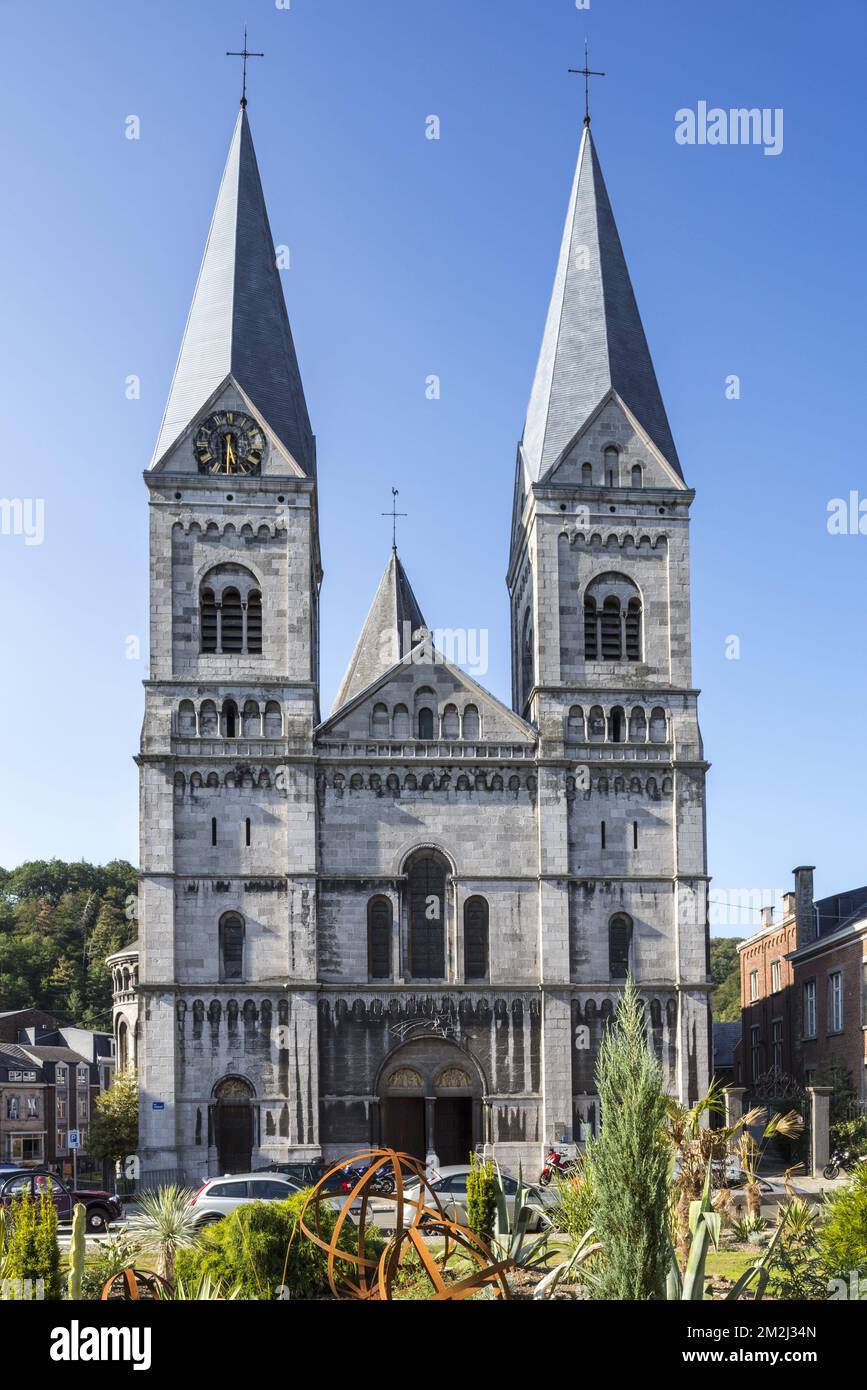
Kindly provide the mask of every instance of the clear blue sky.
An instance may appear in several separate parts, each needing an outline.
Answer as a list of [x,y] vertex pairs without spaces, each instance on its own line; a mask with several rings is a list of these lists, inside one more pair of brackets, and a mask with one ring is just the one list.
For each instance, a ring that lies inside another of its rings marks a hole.
[[[330,702],[388,555],[390,484],[401,488],[401,553],[430,624],[491,629],[490,689],[508,701],[507,537],[515,455],[543,324],[580,130],[581,82],[567,75],[590,37],[592,66],[608,70],[593,92],[594,132],[685,473],[698,492],[693,521],[694,654],[709,777],[709,860],[717,893],[787,888],[793,864],[815,862],[820,894],[865,881],[864,598],[867,537],[827,535],[827,500],[867,486],[863,455],[865,220],[863,61],[867,13],[862,1],[740,0],[718,7],[687,0],[593,0],[588,11],[569,0],[293,0],[286,10],[267,0],[5,3],[0,4],[5,57],[2,380],[4,391],[0,497],[45,499],[45,544],[0,535],[3,605],[0,699],[0,864],[33,857],[137,858],[137,748],[146,662],[126,659],[125,639],[147,627],[146,468],[153,447],[236,110],[240,72],[223,51],[240,46],[244,21],[267,58],[251,62],[250,115],[276,241],[292,248],[284,283],[319,448],[324,565],[322,704]],[[675,111],[699,103],[784,108],[784,152],[775,158],[754,147],[682,147],[674,141]],[[427,115],[441,117],[441,141],[423,138]],[[442,377],[442,400],[426,400],[425,378]],[[125,377],[141,376],[141,400],[125,399]],[[741,400],[724,397],[727,374],[741,376]],[[126,116],[141,117],[141,140],[124,138]],[[727,635],[741,637],[741,660],[725,659]]]

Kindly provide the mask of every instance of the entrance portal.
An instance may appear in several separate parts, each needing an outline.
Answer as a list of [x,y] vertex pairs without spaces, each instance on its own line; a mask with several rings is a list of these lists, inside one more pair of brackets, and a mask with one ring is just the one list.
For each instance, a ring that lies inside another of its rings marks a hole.
[[473,1130],[472,1099],[468,1097],[438,1097],[434,1107],[434,1137],[435,1149],[441,1166],[467,1163],[473,1146]]
[[215,1140],[217,1147],[220,1174],[248,1172],[252,1163],[253,1127],[252,1087],[243,1079],[230,1077],[217,1084],[214,1093],[216,1099],[215,1116]]
[[423,1097],[402,1097],[388,1096],[383,1103],[383,1142],[386,1146],[424,1160],[425,1156],[425,1102]]

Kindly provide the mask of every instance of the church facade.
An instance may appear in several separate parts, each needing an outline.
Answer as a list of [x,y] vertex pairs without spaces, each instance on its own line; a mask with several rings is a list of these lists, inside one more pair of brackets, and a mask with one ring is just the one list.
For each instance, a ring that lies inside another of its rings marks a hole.
[[482,1143],[504,1162],[535,1166],[545,1144],[580,1140],[600,1124],[593,1077],[598,1043],[630,973],[646,1004],[649,1037],[675,1095],[694,1101],[709,1078],[705,764],[691,671],[688,489],[670,431],[589,126],[585,124],[548,315],[516,467],[508,576],[513,675],[512,706],[504,705],[439,652],[395,548],[330,714],[319,706],[320,586],[316,452],[245,108],[241,106],[147,484],[150,522],[150,665],[140,750],[140,940],[113,958],[118,1054],[141,1078],[141,1168],[215,1174],[288,1159],[333,1158],[382,1142],[449,1164]]

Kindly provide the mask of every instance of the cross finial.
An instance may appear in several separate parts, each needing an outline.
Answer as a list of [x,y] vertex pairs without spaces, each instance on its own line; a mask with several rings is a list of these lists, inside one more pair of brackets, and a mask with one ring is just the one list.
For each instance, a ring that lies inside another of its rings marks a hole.
[[396,522],[398,517],[405,517],[409,514],[399,512],[397,509],[397,499],[399,495],[399,490],[393,487],[391,489],[393,501],[391,511],[382,513],[383,516],[391,516],[393,525],[393,543],[392,545],[393,553],[397,554],[396,535]]
[[247,29],[245,25],[244,34],[244,45],[242,51],[227,51],[225,56],[240,56],[243,60],[242,95],[240,104],[242,108],[247,106],[246,86],[247,59],[251,57],[264,57],[263,53],[250,51],[247,47]]
[[608,75],[604,72],[589,70],[589,54],[587,41],[585,40],[585,61],[583,69],[569,69],[569,72],[574,75],[583,75],[585,88],[585,107],[584,126],[590,126],[589,101],[589,78],[592,76],[598,76],[603,77]]

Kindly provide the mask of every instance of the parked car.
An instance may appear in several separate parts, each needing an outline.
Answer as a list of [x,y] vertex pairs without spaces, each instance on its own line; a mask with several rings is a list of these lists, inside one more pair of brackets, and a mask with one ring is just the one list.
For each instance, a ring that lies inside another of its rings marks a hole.
[[101,1190],[70,1188],[55,1175],[44,1169],[19,1170],[11,1175],[0,1174],[0,1202],[7,1207],[11,1206],[16,1197],[26,1190],[37,1200],[47,1191],[54,1201],[59,1222],[72,1222],[74,1205],[81,1203],[86,1208],[86,1231],[96,1234],[106,1231],[111,1222],[120,1220],[123,1215],[123,1205],[119,1196]]
[[315,1186],[327,1171],[326,1165],[320,1160],[314,1160],[309,1162],[274,1162],[256,1170],[255,1174],[274,1173],[279,1173],[305,1188]]
[[[447,1218],[464,1226],[467,1222],[467,1178],[471,1170],[468,1164],[441,1167],[428,1185],[436,1194]],[[529,1230],[541,1230],[544,1224],[543,1200],[537,1189],[524,1183],[524,1201],[540,1208],[539,1214],[527,1224]],[[505,1174],[501,1174],[510,1222],[515,1219],[515,1200],[518,1188],[517,1180]],[[405,1199],[411,1204],[404,1214],[404,1224],[409,1225],[413,1218],[412,1206],[418,1202],[418,1182],[408,1182],[404,1190]]]
[[270,1176],[267,1171],[208,1178],[191,1199],[190,1205],[195,1209],[197,1225],[204,1226],[218,1222],[245,1203],[255,1201],[285,1201],[304,1189],[298,1184],[278,1172]]

